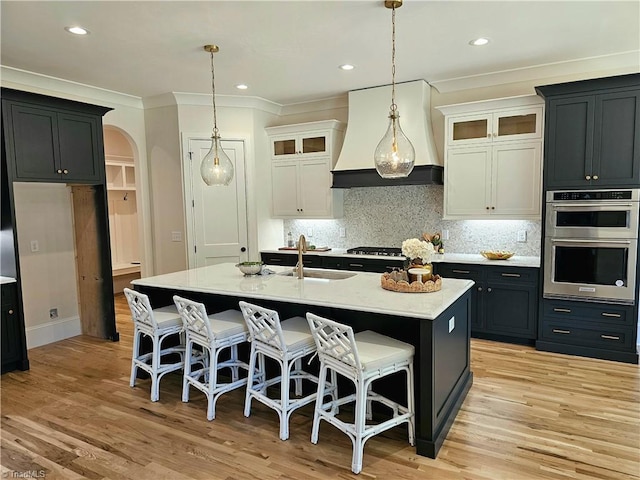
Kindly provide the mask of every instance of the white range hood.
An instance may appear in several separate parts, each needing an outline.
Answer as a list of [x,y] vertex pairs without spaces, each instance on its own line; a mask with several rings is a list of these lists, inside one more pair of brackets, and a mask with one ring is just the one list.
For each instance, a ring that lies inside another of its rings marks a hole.
[[397,179],[383,179],[377,174],[374,164],[374,150],[386,132],[391,101],[391,85],[349,91],[349,109],[347,130],[342,149],[333,171],[333,188],[346,188],[366,186],[383,186],[425,184],[434,183],[442,184],[442,169],[433,140],[430,112],[430,85],[423,80],[396,84],[396,102],[400,116],[400,124],[405,134],[413,144],[416,153],[414,170],[407,178]]

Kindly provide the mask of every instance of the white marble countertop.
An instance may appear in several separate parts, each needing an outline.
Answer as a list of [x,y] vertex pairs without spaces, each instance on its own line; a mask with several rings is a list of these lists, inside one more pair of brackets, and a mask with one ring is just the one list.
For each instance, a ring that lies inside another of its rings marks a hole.
[[12,277],[0,276],[0,284],[3,284],[16,283],[16,279]]
[[[337,280],[307,278],[300,280],[292,276],[279,275],[280,272],[291,271],[291,267],[269,266],[276,274],[269,275],[245,276],[231,263],[227,263],[134,280],[133,285],[226,295],[320,306],[332,306],[337,308],[432,320],[436,318],[472,286],[473,281],[458,279],[443,278],[442,291],[430,293],[401,293],[384,290],[380,285],[381,273],[353,272],[353,277]],[[348,272],[333,270],[320,270],[324,272]]]
[[[477,264],[501,266],[527,267],[540,268],[540,257],[536,256],[523,256],[515,255],[507,260],[489,260],[479,254],[467,254],[445,253],[443,254],[434,254],[431,259],[433,263],[445,262],[446,263],[456,263]],[[309,250],[306,254],[329,256],[337,256],[353,258],[363,258],[393,260],[400,262],[404,262],[404,257],[396,257],[371,255],[347,254],[345,249],[333,249],[325,252]],[[293,254],[297,255],[297,251],[291,250],[265,249],[260,253],[276,253]]]

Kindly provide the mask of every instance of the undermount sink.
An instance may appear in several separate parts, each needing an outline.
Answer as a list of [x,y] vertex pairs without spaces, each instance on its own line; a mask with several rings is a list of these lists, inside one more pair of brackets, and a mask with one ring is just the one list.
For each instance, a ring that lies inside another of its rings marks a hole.
[[[330,271],[319,269],[313,269],[303,268],[303,274],[305,278],[319,279],[332,280],[339,280],[346,279],[352,277],[356,275],[355,273]],[[295,269],[279,273],[279,275],[286,276],[297,276],[297,272]]]

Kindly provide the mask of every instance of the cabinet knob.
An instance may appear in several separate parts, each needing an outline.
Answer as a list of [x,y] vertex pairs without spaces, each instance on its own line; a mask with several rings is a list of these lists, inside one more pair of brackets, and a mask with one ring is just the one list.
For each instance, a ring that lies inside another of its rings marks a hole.
[[11,315],[14,313],[13,309],[9,309],[11,310],[8,310],[8,314]]
[[487,205],[486,210],[489,210],[491,208],[488,206]]
[[68,170],[66,169],[64,169],[63,172],[64,174],[68,174]]
[[493,290],[489,287],[488,289],[487,287],[487,291],[490,292]]
[[246,252],[246,247],[241,247],[241,252]]
[[62,169],[57,169],[57,173],[60,174],[62,174],[62,172],[63,174]]
[[493,210],[495,210],[495,207],[493,206],[490,208]]
[[586,175],[585,178],[587,180],[591,180],[591,176],[590,175]]
[[597,180],[599,179],[598,175],[594,175],[592,178],[593,180]]
[[483,290],[482,287],[478,287],[477,290],[477,291],[481,292]]

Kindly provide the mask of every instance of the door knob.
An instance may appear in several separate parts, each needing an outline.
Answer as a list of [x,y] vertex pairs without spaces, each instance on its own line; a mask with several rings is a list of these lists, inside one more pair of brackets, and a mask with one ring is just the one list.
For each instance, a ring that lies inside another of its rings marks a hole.
[[247,248],[246,250],[246,247],[241,247],[241,252],[246,252]]

